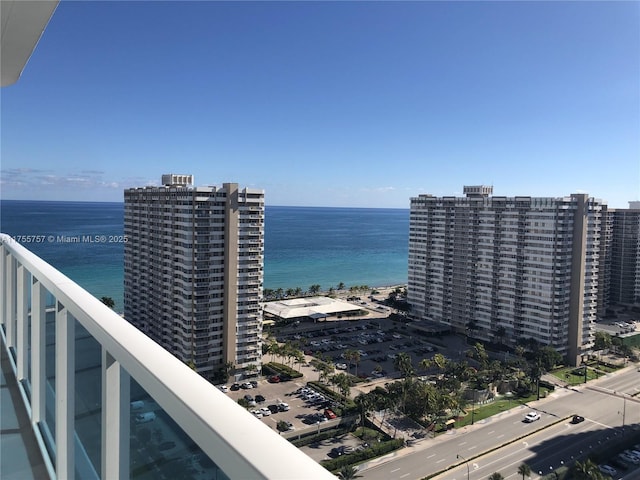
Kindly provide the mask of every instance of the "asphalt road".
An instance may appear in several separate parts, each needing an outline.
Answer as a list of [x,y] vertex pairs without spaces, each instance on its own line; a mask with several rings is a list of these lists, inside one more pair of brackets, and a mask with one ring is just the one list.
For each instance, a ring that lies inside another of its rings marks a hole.
[[[420,479],[454,465],[461,465],[437,478],[444,480],[461,480],[467,477],[467,465],[458,455],[468,460],[470,480],[486,479],[492,473],[498,471],[508,478],[514,475],[518,465],[525,461],[537,472],[547,473],[581,456],[617,435],[629,434],[632,426],[640,426],[640,400],[621,396],[636,393],[640,387],[640,374],[635,367],[625,371],[590,382],[589,386],[572,389],[559,389],[549,398],[516,408],[462,429],[449,432],[434,439],[423,440],[414,446],[406,448],[390,457],[369,462],[359,473],[366,480],[409,479]],[[522,423],[522,417],[532,409],[536,409],[542,417],[539,421],[529,424]],[[575,425],[569,424],[569,417],[577,413],[586,418],[585,422]],[[508,442],[509,446],[487,455],[482,454]]]

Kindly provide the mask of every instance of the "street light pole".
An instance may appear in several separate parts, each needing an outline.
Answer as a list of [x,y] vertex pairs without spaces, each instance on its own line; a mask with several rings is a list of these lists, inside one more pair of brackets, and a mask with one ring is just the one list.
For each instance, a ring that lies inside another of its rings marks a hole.
[[456,456],[457,459],[461,459],[466,463],[467,473],[467,480],[469,480],[469,465],[467,459],[462,456],[458,454]]

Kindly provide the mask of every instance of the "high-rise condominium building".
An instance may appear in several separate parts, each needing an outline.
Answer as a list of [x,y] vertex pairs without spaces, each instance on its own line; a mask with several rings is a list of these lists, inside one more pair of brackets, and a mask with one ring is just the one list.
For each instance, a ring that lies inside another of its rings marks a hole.
[[264,243],[264,191],[251,189],[239,189],[236,183],[226,183],[221,186],[193,187],[192,175],[163,175],[161,187],[132,188],[125,190],[125,291],[124,296],[125,318],[183,361],[191,365],[205,378],[216,381],[231,369],[254,371],[260,368],[261,357],[263,261]]
[[464,187],[465,197],[438,197],[423,195],[411,199],[409,246],[408,295],[412,317],[448,325],[455,331],[468,332],[476,338],[513,344],[520,339],[534,339],[541,344],[552,346],[565,355],[572,364],[578,362],[580,355],[592,346],[593,328],[597,313],[603,308],[603,300],[598,288],[605,278],[600,268],[605,246],[601,238],[601,228],[606,219],[606,204],[581,193],[559,198],[505,197],[492,196],[492,186]]
[[612,234],[610,247],[609,300],[611,304],[625,304],[640,303],[640,202],[630,202],[630,209],[610,209],[609,214]]

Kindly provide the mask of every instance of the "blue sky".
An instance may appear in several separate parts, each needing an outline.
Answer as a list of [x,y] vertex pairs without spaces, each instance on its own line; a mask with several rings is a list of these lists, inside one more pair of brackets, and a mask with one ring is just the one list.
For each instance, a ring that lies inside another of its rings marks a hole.
[[423,193],[438,195],[461,194],[463,185],[492,184],[496,195],[561,196],[584,191],[617,207],[627,207],[627,201],[640,199],[640,3],[636,2],[130,2],[61,2],[18,83],[1,90],[1,199],[122,201],[124,188],[159,183],[162,173],[194,173],[197,184],[219,184],[230,181],[265,190],[267,205],[298,205],[408,208],[410,197]]

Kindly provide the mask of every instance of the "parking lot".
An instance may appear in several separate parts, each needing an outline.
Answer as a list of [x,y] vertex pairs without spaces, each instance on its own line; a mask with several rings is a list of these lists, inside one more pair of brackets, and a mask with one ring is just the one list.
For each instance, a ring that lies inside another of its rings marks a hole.
[[[280,330],[277,335],[278,342],[297,341],[305,353],[306,364],[296,367],[304,376],[287,382],[270,383],[265,376],[257,379],[257,387],[229,389],[226,395],[236,401],[248,395],[255,401],[257,396],[265,397],[263,401],[256,402],[247,409],[253,412],[262,410],[262,415],[256,415],[256,421],[260,421],[277,431],[278,421],[290,422],[291,430],[284,433],[288,438],[315,429],[319,431],[339,423],[340,419],[330,420],[325,417],[325,409],[330,406],[322,401],[310,402],[297,392],[309,382],[319,380],[319,372],[310,364],[317,355],[333,361],[336,373],[347,370],[352,374],[356,374],[365,380],[352,388],[352,397],[386,383],[398,375],[393,366],[395,355],[401,352],[409,353],[417,370],[420,360],[431,357],[439,351],[451,358],[457,356],[462,348],[458,337],[448,337],[439,341],[439,345],[429,341],[428,337],[412,330],[407,324],[390,320],[386,313],[355,320],[344,320],[303,324]],[[316,456],[326,458],[331,449],[344,444],[359,446],[356,438],[343,438],[325,441],[312,449]],[[361,359],[357,362],[345,358],[346,350],[358,351]],[[275,359],[268,353],[263,359],[263,365]],[[285,402],[289,408],[285,411],[276,407]],[[444,347],[443,340],[454,345],[448,348]],[[242,386],[244,380],[237,382]],[[231,388],[231,382],[226,385]]]
[[[368,319],[330,322],[308,326],[300,326],[294,330],[280,332],[277,337],[278,342],[283,343],[287,341],[299,342],[301,348],[308,357],[321,355],[332,360],[337,373],[347,370],[363,379],[392,378],[397,375],[393,366],[396,355],[401,352],[407,352],[411,357],[415,368],[423,358],[430,358],[438,351],[450,358],[458,358],[467,347],[463,346],[458,337],[447,337],[445,341],[448,346],[444,347],[443,339],[436,344],[427,336],[413,330],[410,323],[394,322],[385,317]],[[347,359],[346,350],[357,351],[360,358],[358,362]]]
[[[248,395],[255,401],[257,396],[261,396],[265,399],[249,407],[249,411],[264,409],[270,410],[268,414],[255,419],[262,422],[277,431],[277,423],[281,421],[290,422],[293,427],[292,431],[299,432],[309,428],[318,428],[318,421],[320,421],[320,428],[326,428],[330,423],[325,413],[325,407],[321,401],[310,402],[294,392],[306,386],[307,380],[317,380],[317,373],[314,378],[304,377],[286,382],[270,383],[265,379],[258,380],[256,388],[240,388],[234,391],[230,389],[226,394],[231,398],[236,401]],[[276,409],[279,404],[288,404],[288,410]],[[312,369],[308,367],[305,369],[313,373]]]

